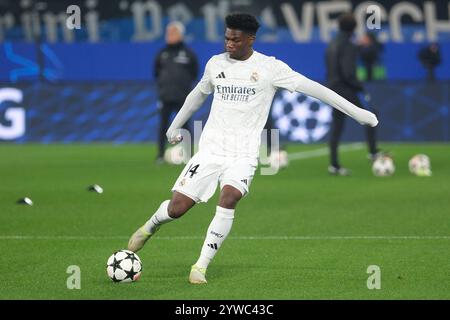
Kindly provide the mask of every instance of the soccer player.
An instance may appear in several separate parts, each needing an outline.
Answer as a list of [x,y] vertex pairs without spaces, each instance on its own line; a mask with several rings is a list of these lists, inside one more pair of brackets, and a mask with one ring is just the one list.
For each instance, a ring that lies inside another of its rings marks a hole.
[[273,98],[278,88],[301,92],[321,100],[357,120],[362,125],[377,126],[378,120],[373,113],[357,107],[334,92],[294,71],[284,62],[258,52],[252,48],[259,25],[255,17],[244,12],[226,16],[225,46],[226,52],[212,57],[207,63],[201,80],[187,97],[181,109],[173,121],[167,132],[168,141],[173,144],[181,141],[180,129],[201,105],[210,93],[214,95],[210,113],[199,142],[199,150],[189,161],[172,188],[172,199],[163,201],[151,218],[131,236],[127,249],[135,252],[141,249],[149,238],[164,224],[181,217],[197,203],[207,202],[214,193],[219,182],[221,191],[215,215],[209,226],[198,260],[191,268],[189,281],[194,284],[206,283],[206,269],[230,232],[237,204],[248,193],[258,162],[261,133],[265,125]]

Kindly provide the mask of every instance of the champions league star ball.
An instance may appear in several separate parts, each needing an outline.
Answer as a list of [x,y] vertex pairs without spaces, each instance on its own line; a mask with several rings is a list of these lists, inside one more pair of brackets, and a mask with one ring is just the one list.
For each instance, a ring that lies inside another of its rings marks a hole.
[[274,120],[276,126],[280,131],[280,135],[285,138],[292,141],[299,141],[305,143],[310,143],[318,141],[325,137],[329,130],[332,119],[332,108],[319,100],[305,95],[301,93],[295,92],[291,93],[287,91],[281,91],[274,100],[271,114]]
[[142,264],[140,258],[136,254],[131,251],[127,250],[121,250],[116,252],[110,256],[107,262],[107,273],[110,279],[114,282],[124,283],[136,281],[140,278],[142,269]]
[[384,155],[376,158],[372,166],[372,171],[375,176],[381,177],[390,176],[394,174],[395,170],[394,162],[393,161],[390,157]]
[[419,154],[415,155],[410,159],[408,163],[409,171],[413,174],[417,176],[431,176],[432,172],[431,171],[431,167],[430,160],[428,156],[424,154]]
[[186,158],[183,148],[181,145],[176,145],[171,147],[167,148],[164,154],[164,159],[167,163],[172,164],[179,165],[184,163]]
[[271,167],[274,168],[281,169],[287,167],[289,163],[288,154],[285,150],[281,150],[279,151],[275,151],[271,152],[269,160],[270,162]]

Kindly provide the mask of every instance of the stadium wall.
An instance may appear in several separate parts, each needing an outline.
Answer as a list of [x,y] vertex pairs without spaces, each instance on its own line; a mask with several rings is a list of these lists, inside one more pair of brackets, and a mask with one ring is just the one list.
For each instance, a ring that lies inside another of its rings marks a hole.
[[[156,140],[158,121],[158,105],[156,92],[153,82],[115,82],[105,83],[91,82],[48,84],[50,83],[32,82],[15,85],[8,83],[0,84],[0,141],[20,143],[37,142],[43,143],[100,142],[124,143],[129,142],[151,142]],[[378,82],[368,85],[368,91],[372,98],[371,105],[377,110],[380,119],[379,136],[381,141],[449,141],[449,101],[450,81],[432,83],[424,82]],[[303,95],[288,97],[288,91],[279,91],[274,100],[272,114],[277,125],[281,130],[283,140],[304,143],[322,142],[327,140],[330,120],[331,108]],[[349,118],[343,139],[347,141],[364,141],[364,129],[354,121]],[[194,115],[193,119],[205,121],[208,115],[211,99],[208,99],[204,106]]]
[[[66,44],[42,44],[38,46],[31,44],[5,42],[0,48],[0,81],[16,83],[22,81],[43,80],[51,82],[64,81],[109,81],[140,80],[149,81],[153,80],[153,63],[155,55],[163,46],[163,42],[149,43],[114,43],[92,44],[88,43]],[[323,81],[326,75],[324,55],[326,44],[322,43],[297,44],[281,43],[257,43],[254,48],[268,55],[273,55],[289,64],[292,68],[317,81]],[[417,58],[417,53],[423,45],[414,43],[405,43],[401,44],[391,43],[385,45],[384,52],[379,63],[384,68],[387,80],[423,80],[426,76],[426,72]],[[212,55],[223,52],[222,44],[206,42],[195,42],[190,45],[198,56],[201,70]],[[443,43],[441,47],[442,55],[442,64],[436,68],[436,77],[440,80],[450,80],[450,47],[450,43]]]

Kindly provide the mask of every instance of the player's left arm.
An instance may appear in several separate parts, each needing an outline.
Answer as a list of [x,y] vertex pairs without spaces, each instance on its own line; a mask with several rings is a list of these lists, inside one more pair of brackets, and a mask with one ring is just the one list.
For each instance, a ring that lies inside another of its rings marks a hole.
[[347,100],[330,89],[322,85],[299,74],[298,78],[296,81],[295,91],[301,92],[305,94],[316,98],[326,103],[351,117],[363,125],[369,125],[373,127],[377,126],[378,122],[376,115],[369,111],[358,107]]
[[376,115],[369,111],[358,107],[333,91],[326,87],[294,71],[286,64],[276,59],[276,70],[273,86],[287,89],[292,92],[297,91],[316,98],[326,103],[353,118],[361,124],[364,125],[369,125],[374,127],[379,123]]

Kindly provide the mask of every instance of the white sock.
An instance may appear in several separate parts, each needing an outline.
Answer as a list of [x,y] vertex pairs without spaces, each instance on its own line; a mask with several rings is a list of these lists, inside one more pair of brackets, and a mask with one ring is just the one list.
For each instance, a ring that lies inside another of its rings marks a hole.
[[226,238],[229,233],[231,229],[234,217],[234,209],[228,209],[217,206],[215,215],[212,221],[209,226],[207,233],[206,238],[203,245],[200,256],[196,264],[200,268],[207,268],[209,264]]
[[162,202],[159,208],[158,209],[153,215],[146,223],[144,226],[145,231],[151,234],[153,234],[158,230],[161,225],[171,221],[175,218],[171,218],[168,214],[168,206],[170,202],[170,200],[165,200],[167,201]]

